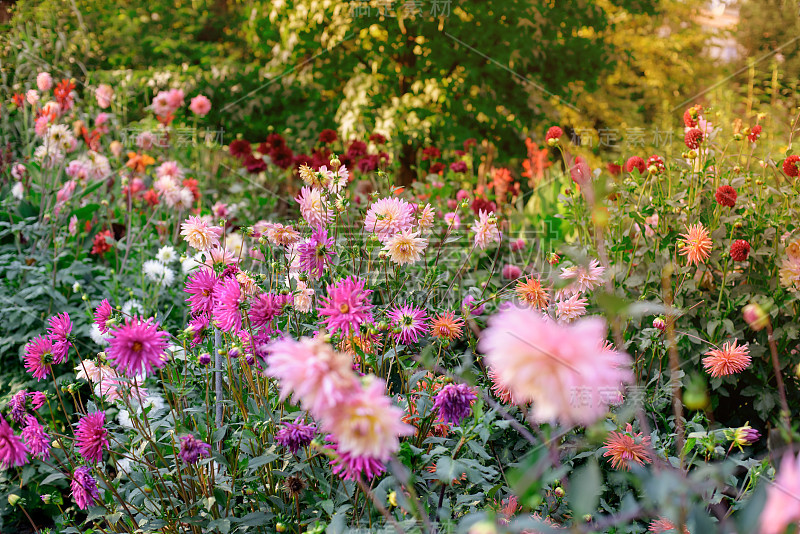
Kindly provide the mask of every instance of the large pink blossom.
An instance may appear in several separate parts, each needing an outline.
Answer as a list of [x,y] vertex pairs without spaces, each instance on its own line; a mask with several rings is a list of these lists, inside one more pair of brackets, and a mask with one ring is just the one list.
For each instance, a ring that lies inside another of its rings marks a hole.
[[579,320],[570,325],[559,324],[530,309],[509,307],[489,319],[489,327],[483,332],[478,348],[486,355],[486,363],[497,372],[497,381],[509,390],[516,399],[533,402],[532,416],[539,422],[558,420],[565,425],[590,425],[603,416],[614,399],[618,398],[623,384],[632,380],[629,356],[608,347],[605,339],[607,328],[604,320],[593,317]]
[[372,320],[372,305],[370,301],[371,290],[365,289],[365,282],[354,276],[349,276],[335,285],[328,285],[328,297],[322,297],[322,306],[318,308],[320,315],[325,317],[323,320],[329,329],[333,332],[340,330],[344,336],[358,332],[361,325]]
[[399,232],[406,230],[410,230],[414,223],[414,207],[404,200],[396,198],[383,198],[373,203],[370,207],[366,215],[364,223],[365,230],[370,233],[375,233],[382,242]]
[[399,437],[413,434],[415,429],[402,421],[403,410],[393,405],[390,399],[385,393],[385,386],[382,381],[371,376],[365,386],[359,388],[347,397],[345,401],[337,404],[323,414],[323,427],[333,434],[338,442],[339,451],[349,453],[354,456],[364,456],[387,462],[399,448]]
[[760,534],[782,534],[788,525],[800,523],[800,454],[795,457],[793,453],[786,452],[783,457],[774,481],[767,489],[767,502],[761,514],[760,525]]
[[294,395],[294,399],[315,416],[327,413],[329,409],[334,408],[347,399],[359,386],[358,380],[352,369],[352,358],[346,354],[335,352],[330,345],[319,339],[302,338],[298,341],[290,339],[279,340],[270,346],[267,361],[267,375],[280,380],[281,399],[287,398],[290,394]]

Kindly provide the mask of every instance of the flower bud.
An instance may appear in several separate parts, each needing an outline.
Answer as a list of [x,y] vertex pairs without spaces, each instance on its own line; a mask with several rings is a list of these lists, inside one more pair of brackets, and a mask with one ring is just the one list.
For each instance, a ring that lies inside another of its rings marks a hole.
[[767,326],[769,320],[768,316],[761,306],[756,303],[747,304],[743,309],[743,317],[752,330],[759,331]]
[[664,317],[662,316],[658,316],[660,317],[656,317],[653,321],[653,327],[659,330],[664,331],[666,330],[666,322]]

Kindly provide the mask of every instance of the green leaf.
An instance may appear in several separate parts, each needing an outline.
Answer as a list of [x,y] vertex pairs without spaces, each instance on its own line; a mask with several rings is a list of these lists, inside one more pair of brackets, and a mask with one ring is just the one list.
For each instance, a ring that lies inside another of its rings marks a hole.
[[569,490],[569,501],[572,509],[576,517],[582,517],[585,515],[594,513],[599,503],[602,486],[602,475],[599,467],[596,461],[592,460],[577,470],[570,479]]

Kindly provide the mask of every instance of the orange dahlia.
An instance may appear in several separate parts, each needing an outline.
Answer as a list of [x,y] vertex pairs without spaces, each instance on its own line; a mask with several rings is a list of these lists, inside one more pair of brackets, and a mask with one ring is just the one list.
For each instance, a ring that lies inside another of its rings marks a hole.
[[612,431],[604,444],[606,451],[603,456],[611,458],[612,467],[618,469],[629,470],[632,463],[637,463],[641,465],[648,463],[652,463],[653,459],[651,454],[648,450],[651,438],[640,433],[634,433],[631,424],[628,423],[624,433]]
[[431,332],[434,337],[445,339],[452,341],[461,337],[462,333],[462,328],[464,324],[463,319],[459,318],[456,318],[453,312],[447,312],[437,316],[431,323]]
[[701,223],[688,226],[686,234],[681,234],[682,240],[680,247],[680,254],[687,257],[690,264],[696,265],[703,262],[709,258],[712,246],[712,242],[709,232]]
[[548,290],[543,286],[540,278],[535,278],[530,276],[517,282],[515,289],[520,299],[532,307],[538,309],[543,310],[548,307],[550,300],[550,296]]
[[747,345],[737,346],[737,340],[732,343],[728,342],[724,343],[721,349],[713,349],[706,353],[702,361],[706,371],[710,373],[712,377],[716,377],[738,373],[750,366],[751,359]]

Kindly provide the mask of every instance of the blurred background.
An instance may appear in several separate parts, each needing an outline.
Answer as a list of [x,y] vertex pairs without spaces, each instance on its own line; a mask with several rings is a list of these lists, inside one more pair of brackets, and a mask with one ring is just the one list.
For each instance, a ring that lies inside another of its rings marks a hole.
[[226,143],[239,136],[256,143],[275,131],[298,143],[311,143],[323,128],[333,128],[345,139],[379,133],[387,137],[402,180],[410,179],[419,147],[431,145],[446,149],[474,137],[507,157],[525,157],[525,138],[541,143],[548,125],[560,123],[591,160],[620,160],[638,146],[659,146],[659,135],[682,127],[683,109],[697,102],[716,112],[720,121],[774,111],[770,117],[786,117],[786,124],[765,124],[765,136],[782,136],[796,106],[799,67],[800,9],[795,1],[599,0],[544,1],[522,0],[383,0],[361,1],[315,0],[43,0],[0,3],[2,15],[2,83],[10,94],[17,83],[44,69],[90,86],[109,82],[124,99],[125,120],[137,120],[158,90],[180,86],[189,94],[204,93],[213,101],[210,123],[223,131]]

